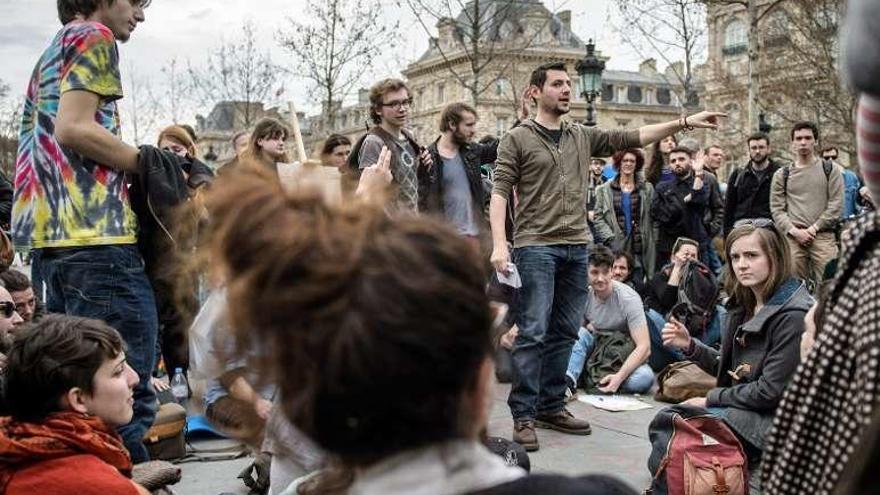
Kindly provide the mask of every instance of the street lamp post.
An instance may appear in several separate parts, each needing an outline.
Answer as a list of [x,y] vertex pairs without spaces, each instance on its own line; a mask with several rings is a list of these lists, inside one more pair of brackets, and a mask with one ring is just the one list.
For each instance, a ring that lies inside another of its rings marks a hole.
[[588,102],[586,121],[584,121],[585,125],[592,127],[596,125],[595,114],[596,109],[594,103],[596,98],[601,94],[602,86],[602,74],[605,68],[605,62],[596,57],[595,52],[595,46],[591,38],[586,45],[587,54],[585,58],[577,63],[576,70],[579,76],[579,82],[578,87],[580,95]]

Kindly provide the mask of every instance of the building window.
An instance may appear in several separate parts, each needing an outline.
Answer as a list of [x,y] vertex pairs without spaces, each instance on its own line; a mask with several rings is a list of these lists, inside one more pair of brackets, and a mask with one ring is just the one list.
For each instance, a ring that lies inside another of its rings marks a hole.
[[631,103],[641,103],[643,98],[643,92],[641,87],[637,86],[629,86],[627,92],[627,100]]
[[734,20],[728,24],[725,30],[724,35],[723,53],[726,55],[732,55],[746,52],[748,48],[748,32],[746,24],[740,20]]
[[602,101],[613,102],[614,100],[614,86],[611,84],[604,84],[601,97]]
[[496,136],[500,137],[505,135],[509,128],[509,122],[507,117],[498,117],[496,120]]
[[437,86],[436,93],[436,102],[438,105],[443,103],[445,100],[445,84],[440,82]]
[[656,98],[658,103],[662,105],[669,105],[671,102],[671,93],[669,88],[658,88],[656,94]]
[[414,103],[415,108],[420,109],[425,108],[426,104],[426,102],[424,98],[424,93],[425,93],[424,89],[419,89],[416,94],[416,100]]
[[508,92],[509,88],[509,81],[503,77],[497,79],[495,85],[495,90],[496,96],[504,96]]
[[618,127],[625,128],[627,127],[631,120],[629,119],[616,119],[616,124],[617,122]]

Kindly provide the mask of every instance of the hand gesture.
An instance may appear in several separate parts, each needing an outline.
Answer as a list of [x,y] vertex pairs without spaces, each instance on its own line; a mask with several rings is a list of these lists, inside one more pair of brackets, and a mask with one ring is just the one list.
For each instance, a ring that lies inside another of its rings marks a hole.
[[598,390],[604,393],[616,393],[620,387],[623,382],[623,378],[618,373],[616,374],[608,375],[602,378],[599,382]]
[[699,175],[703,172],[705,165],[706,158],[705,153],[702,149],[695,153],[694,158],[692,161],[692,169],[695,175]]
[[510,257],[509,250],[506,243],[494,246],[493,250],[491,254],[490,261],[496,272],[505,274],[506,276],[510,271],[509,267],[510,261]]
[[793,228],[791,232],[792,237],[801,245],[805,247],[811,244],[815,238],[815,236],[811,235],[810,231],[806,229]]
[[272,407],[272,403],[266,399],[260,398],[254,403],[254,407],[257,414],[260,418],[264,420],[268,420]]
[[696,407],[705,408],[707,407],[707,399],[704,397],[695,397],[683,402],[682,404]]
[[531,96],[530,87],[526,87],[521,95],[519,103],[518,114],[518,118],[520,121],[524,121],[528,118],[530,114]]
[[433,159],[430,152],[426,148],[421,151],[419,156],[421,165],[427,170],[430,171],[433,166]]
[[383,191],[387,185],[391,182],[393,177],[390,168],[392,153],[387,147],[383,147],[381,151],[376,164],[366,167],[362,171],[358,186],[355,195],[368,197],[372,196],[379,192]]
[[687,349],[691,343],[691,337],[686,327],[679,321],[675,317],[671,317],[669,322],[663,327],[661,335],[662,342],[665,347],[670,347],[682,350]]
[[719,126],[720,118],[726,118],[728,114],[720,112],[703,111],[687,117],[687,125],[696,128],[703,128],[717,130]]

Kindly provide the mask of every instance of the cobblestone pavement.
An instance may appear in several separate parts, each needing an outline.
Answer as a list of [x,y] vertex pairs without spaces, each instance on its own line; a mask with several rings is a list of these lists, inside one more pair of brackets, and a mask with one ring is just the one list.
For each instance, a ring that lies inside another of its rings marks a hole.
[[[644,399],[653,405],[653,409],[630,412],[610,413],[576,401],[569,404],[569,408],[576,416],[589,418],[594,432],[589,436],[568,435],[548,430],[538,430],[540,450],[530,455],[533,472],[553,472],[574,475],[593,473],[609,474],[619,477],[641,492],[651,480],[645,464],[650,451],[647,430],[648,424],[662,404]],[[249,463],[251,459],[239,459],[232,461],[182,464],[183,480],[173,488],[176,493],[182,495],[217,495],[223,493],[246,495],[248,491],[235,476]],[[495,402],[489,425],[490,435],[510,437],[512,429],[512,422],[506,402],[509,386],[499,385],[495,395]],[[194,443],[197,448],[209,448],[229,444],[224,442],[201,442]]]

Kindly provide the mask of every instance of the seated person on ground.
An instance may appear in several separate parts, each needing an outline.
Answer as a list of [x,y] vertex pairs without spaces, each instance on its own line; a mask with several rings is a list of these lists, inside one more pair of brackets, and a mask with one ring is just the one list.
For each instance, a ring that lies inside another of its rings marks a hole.
[[[360,202],[329,205],[308,191],[286,192],[269,178],[252,175],[215,187],[207,199],[214,229],[207,252],[227,275],[230,325],[241,334],[236,343],[264,347],[257,370],[267,381],[278,384],[279,404],[287,419],[328,454],[328,468],[293,483],[283,494],[369,493],[394,494],[550,493],[621,494],[633,492],[618,481],[597,475],[574,479],[551,475],[530,476],[492,453],[480,442],[493,402],[493,319],[485,289],[487,270],[467,241],[437,219],[405,215],[390,217],[379,204]],[[252,349],[237,350],[247,356]]]
[[611,275],[614,280],[625,284],[636,291],[642,299],[644,304],[644,299],[647,293],[647,287],[642,281],[636,280],[633,276],[634,259],[631,254],[625,251],[617,251],[613,253],[614,259]]
[[793,277],[788,243],[769,219],[737,221],[727,238],[725,248],[728,264],[727,290],[731,297],[729,318],[719,351],[691,337],[686,327],[676,320],[667,323],[662,332],[663,344],[681,350],[686,358],[717,378],[717,388],[712,389],[706,397],[690,399],[685,404],[708,408],[709,412],[722,418],[743,442],[750,461],[756,461],[764,448],[777,406],[800,361],[800,341],[804,328],[804,317],[813,304],[813,299],[803,282]]
[[[598,246],[590,253],[588,270],[589,284],[587,304],[584,315],[585,326],[580,329],[578,338],[573,348],[567,372],[569,387],[573,391],[587,364],[585,380],[588,389],[595,387],[606,393],[628,392],[633,393],[645,393],[653,386],[654,374],[646,363],[651,351],[646,319],[642,302],[638,294],[628,286],[611,278],[611,270],[614,258],[610,250],[603,246]],[[604,376],[595,376],[599,370]],[[602,363],[592,367],[593,362]]]
[[5,371],[7,367],[7,356],[13,342],[15,331],[19,329],[23,321],[16,310],[12,297],[4,287],[0,286],[0,416],[4,416],[9,414],[5,398],[5,384],[6,380]]
[[37,320],[43,315],[44,311],[43,305],[36,297],[29,277],[23,273],[14,269],[10,269],[0,273],[0,281],[6,288],[14,301],[16,310],[21,318],[27,323]]
[[127,363],[122,339],[114,329],[97,320],[59,315],[49,315],[17,336],[8,357],[6,398],[12,415],[0,419],[0,492],[9,495],[77,495],[81,494],[148,495],[147,490],[130,480],[132,462],[115,428],[131,421],[133,388],[138,382],[138,375]]
[[[683,237],[676,240],[671,258],[671,262],[656,272],[648,287],[645,302],[652,351],[649,363],[654,372],[659,372],[670,364],[684,360],[681,352],[675,349],[666,348],[662,344],[661,333],[669,313],[677,305],[681,303],[679,293],[685,266],[690,262],[699,262],[698,242]],[[717,305],[702,337],[703,343],[716,348],[720,341],[721,321],[727,311],[723,306]]]

